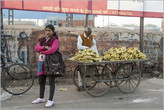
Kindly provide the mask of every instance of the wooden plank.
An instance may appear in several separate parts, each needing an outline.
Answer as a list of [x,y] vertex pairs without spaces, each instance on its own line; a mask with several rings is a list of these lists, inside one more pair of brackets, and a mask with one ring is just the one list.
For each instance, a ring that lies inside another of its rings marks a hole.
[[121,63],[128,63],[141,62],[145,62],[149,60],[147,57],[146,59],[142,59],[132,60],[128,60],[114,61],[108,61],[94,62],[83,62],[72,60],[68,60],[69,62],[76,63],[80,65],[94,65],[107,64]]

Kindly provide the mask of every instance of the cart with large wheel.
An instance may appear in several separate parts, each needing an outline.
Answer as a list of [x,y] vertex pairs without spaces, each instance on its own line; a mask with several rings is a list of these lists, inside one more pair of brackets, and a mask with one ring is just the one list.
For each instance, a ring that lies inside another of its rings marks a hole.
[[[114,61],[110,61],[92,62],[82,62],[71,60],[69,60],[70,62],[78,64],[74,71],[73,76],[73,81],[76,86],[81,89],[85,90],[89,95],[94,96],[101,96],[105,94],[110,88],[115,87],[116,87],[121,91],[125,93],[128,93],[133,92],[136,90],[140,83],[141,77],[140,66],[139,66],[141,62],[144,62],[148,60],[149,59],[140,59],[136,60],[128,60]],[[82,86],[79,86],[79,75],[80,75],[82,82]]]

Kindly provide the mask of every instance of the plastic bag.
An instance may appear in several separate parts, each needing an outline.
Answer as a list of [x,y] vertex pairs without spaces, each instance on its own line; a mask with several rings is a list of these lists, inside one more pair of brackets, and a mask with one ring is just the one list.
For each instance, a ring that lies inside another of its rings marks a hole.
[[11,98],[12,96],[12,94],[10,94],[7,92],[3,92],[1,96],[0,94],[0,100],[6,100]]

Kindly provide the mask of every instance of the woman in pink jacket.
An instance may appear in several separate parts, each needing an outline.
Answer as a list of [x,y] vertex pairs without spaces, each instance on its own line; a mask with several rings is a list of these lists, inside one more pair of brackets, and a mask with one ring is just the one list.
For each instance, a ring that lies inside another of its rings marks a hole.
[[49,80],[50,88],[49,99],[46,104],[45,107],[50,107],[54,104],[53,99],[55,88],[55,77],[54,77],[47,75],[46,75],[46,74],[43,67],[44,67],[44,64],[46,55],[50,55],[55,53],[58,49],[59,47],[59,43],[58,38],[54,30],[55,30],[54,26],[52,25],[47,25],[45,28],[46,37],[39,39],[39,43],[35,46],[35,51],[40,53],[39,58],[38,67],[38,71],[37,75],[39,76],[39,81],[40,89],[39,98],[35,99],[37,100],[32,101],[33,104],[41,103],[45,102],[44,95],[45,88],[46,78],[48,76]]

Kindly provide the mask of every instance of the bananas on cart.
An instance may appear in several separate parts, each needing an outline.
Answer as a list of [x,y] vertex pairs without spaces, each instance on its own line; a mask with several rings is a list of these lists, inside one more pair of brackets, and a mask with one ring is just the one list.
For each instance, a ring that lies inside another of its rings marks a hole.
[[135,47],[131,47],[127,48],[123,46],[119,48],[112,48],[114,47],[110,48],[107,52],[104,52],[104,55],[101,57],[95,52],[92,50],[88,49],[82,50],[78,50],[78,51],[75,55],[74,57],[70,58],[70,60],[73,60],[83,62],[99,62],[104,60],[105,61],[115,61],[126,60],[130,60],[145,59],[146,57],[147,56]]
[[127,47],[123,47],[123,46],[119,48],[112,48],[114,47],[110,48],[107,52],[104,52],[104,54],[101,58],[101,60],[109,61],[113,61],[126,60],[132,60],[141,59],[145,59],[146,57],[146,55],[141,52],[135,47],[131,47],[127,49],[125,48]]
[[79,51],[75,54],[76,55],[69,60],[74,60],[82,62],[100,62],[101,60],[98,54],[94,51],[89,49],[84,49],[86,50],[77,50]]

